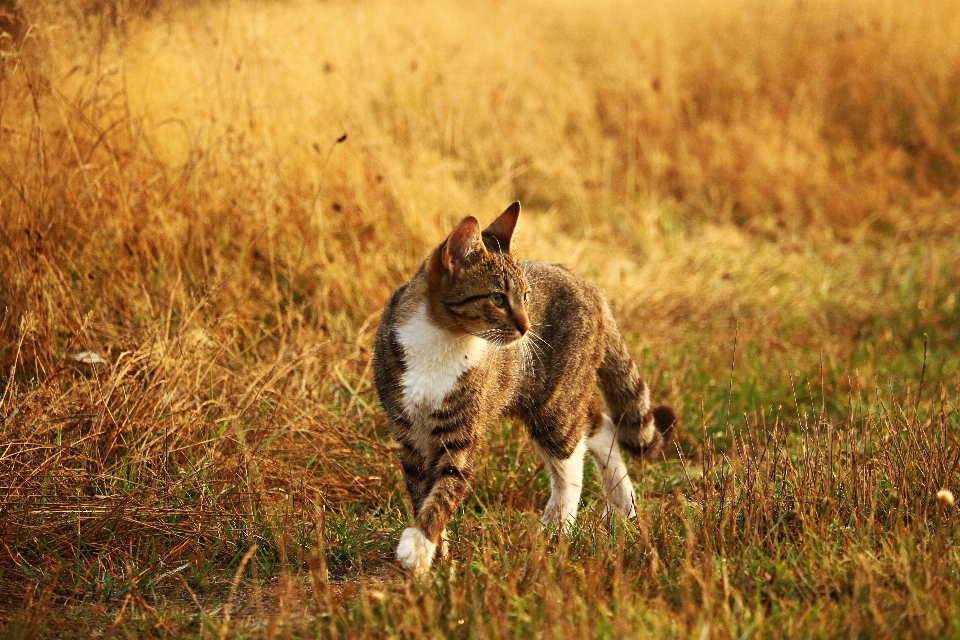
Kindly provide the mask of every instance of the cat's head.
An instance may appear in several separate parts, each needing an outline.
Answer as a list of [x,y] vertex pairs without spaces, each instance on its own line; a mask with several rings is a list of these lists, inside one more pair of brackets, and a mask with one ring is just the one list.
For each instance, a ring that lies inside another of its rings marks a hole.
[[520,267],[511,254],[511,240],[520,212],[520,202],[515,202],[482,232],[477,219],[471,216],[464,218],[445,241],[433,252],[427,262],[427,275],[429,287],[428,308],[433,320],[441,326],[453,331],[473,334],[496,344],[507,344],[520,338],[531,329],[526,307],[531,292]]

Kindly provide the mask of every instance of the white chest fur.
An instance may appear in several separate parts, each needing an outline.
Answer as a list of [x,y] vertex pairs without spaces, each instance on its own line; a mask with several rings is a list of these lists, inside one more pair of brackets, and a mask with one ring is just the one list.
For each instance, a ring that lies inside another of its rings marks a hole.
[[404,350],[406,369],[402,382],[404,406],[412,416],[424,410],[431,411],[439,408],[447,394],[453,389],[458,379],[482,360],[488,346],[485,340],[471,335],[456,336],[434,325],[429,319],[425,305],[421,305],[409,320],[398,328],[397,337]]

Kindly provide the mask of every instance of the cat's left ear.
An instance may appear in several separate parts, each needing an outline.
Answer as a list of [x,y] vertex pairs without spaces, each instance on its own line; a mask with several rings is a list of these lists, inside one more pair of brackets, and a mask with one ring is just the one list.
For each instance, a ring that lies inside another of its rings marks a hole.
[[469,255],[476,251],[485,252],[479,236],[479,223],[475,217],[467,215],[449,236],[441,251],[442,267],[452,274],[455,267],[461,265]]
[[512,204],[495,220],[482,232],[482,236],[488,249],[504,253],[509,253],[511,241],[519,216],[521,208],[519,201]]

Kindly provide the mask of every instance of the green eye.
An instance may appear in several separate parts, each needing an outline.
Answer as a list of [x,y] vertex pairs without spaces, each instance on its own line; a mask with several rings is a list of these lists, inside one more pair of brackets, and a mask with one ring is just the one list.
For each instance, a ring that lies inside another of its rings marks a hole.
[[489,296],[494,305],[499,308],[504,308],[506,305],[506,297],[502,294],[498,293],[494,293]]

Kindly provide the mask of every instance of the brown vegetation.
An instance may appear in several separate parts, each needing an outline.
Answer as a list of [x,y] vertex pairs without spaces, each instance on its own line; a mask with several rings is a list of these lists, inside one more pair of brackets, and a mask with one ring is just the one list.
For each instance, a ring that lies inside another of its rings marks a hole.
[[[268,634],[283,629],[332,635],[630,634],[955,635],[960,621],[956,511],[936,501],[938,489],[957,490],[960,323],[957,219],[960,206],[960,14],[952,1],[659,2],[200,2],[90,0],[0,5],[0,602],[8,634],[61,633]],[[389,557],[407,516],[398,470],[370,384],[371,338],[387,295],[464,214],[488,219],[517,198],[525,205],[515,250],[525,257],[562,262],[603,285],[656,396],[680,409],[684,432],[677,455],[638,470],[644,506],[636,523],[602,521],[596,490],[575,537],[547,541],[534,526],[547,491],[529,446],[512,424],[493,435],[471,500],[458,520],[461,555],[424,585],[408,582]]]

